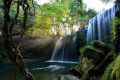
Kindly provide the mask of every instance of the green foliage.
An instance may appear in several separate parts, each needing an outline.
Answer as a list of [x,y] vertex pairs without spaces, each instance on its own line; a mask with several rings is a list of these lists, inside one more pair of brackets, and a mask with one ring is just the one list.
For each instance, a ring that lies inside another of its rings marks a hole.
[[88,9],[88,12],[87,13],[89,18],[92,18],[97,15],[97,12],[93,9]]
[[[61,3],[52,2],[54,3],[47,3],[43,5],[41,5],[39,11],[37,12],[38,14],[37,13],[35,20],[36,18],[36,22],[34,23],[36,23],[33,27],[29,29],[27,33],[30,35],[36,36],[39,37],[44,36],[53,35],[54,32],[52,31],[53,27],[55,31],[57,34],[60,34],[60,30],[61,28],[60,29],[61,25],[60,27],[61,23],[63,25],[62,27],[66,27],[65,24],[66,23],[68,23],[70,26],[72,23],[69,19],[69,8],[68,10],[69,2],[72,0],[67,1],[69,0],[64,0],[66,1],[62,1]],[[65,20],[62,19],[65,18]]]
[[112,31],[110,32],[114,35],[112,36],[114,41],[115,38],[116,30],[116,25],[120,24],[120,19],[116,17],[112,20],[111,21],[112,26],[110,27],[112,27]]
[[77,2],[72,2],[70,5],[70,15],[74,18],[72,19],[77,20],[77,22],[81,21],[79,22],[83,21],[87,21],[88,23],[89,19],[90,19],[97,15],[97,12],[93,9],[89,9],[87,12],[86,7],[88,5],[84,4],[82,3],[84,2],[78,3],[80,2],[75,3]]
[[[86,9],[86,5],[85,3],[84,5],[82,0],[78,1],[80,0],[61,0],[61,2],[58,0],[56,0],[56,2],[47,3],[43,5],[38,5],[37,2],[33,1],[32,3],[32,1],[28,1],[30,8],[30,10],[28,12],[28,17],[27,26],[26,31],[27,29],[27,34],[37,37],[47,36],[51,35],[50,36],[57,34],[62,35],[60,36],[64,36],[62,34],[62,30],[60,29],[66,29],[66,27],[70,27],[68,28],[72,29],[73,25],[78,22],[82,22],[80,23],[81,27],[83,27],[87,24],[85,23],[88,22],[90,18],[88,15],[88,11]],[[14,29],[20,30],[20,26],[22,25],[23,21],[22,22],[23,16],[23,11],[20,7],[19,15],[16,22],[18,24],[16,25],[15,25]],[[16,3],[12,3],[12,5],[10,11],[11,22],[12,22],[15,16],[16,12],[16,5],[17,7]],[[0,24],[3,24],[3,15],[4,17],[3,9],[3,5],[2,0],[0,0]],[[73,31],[75,30],[70,30]],[[94,13],[94,10],[93,11]],[[64,34],[65,36],[65,33]]]
[[[28,1],[30,8],[30,9],[28,13],[28,17],[27,28],[29,28],[33,26],[34,22],[33,23],[34,15],[34,10],[33,5],[31,0]],[[23,22],[22,20],[23,18],[23,11],[21,7],[19,10],[19,15],[16,22],[17,23],[14,28],[17,29],[19,29]],[[11,22],[13,22],[13,20],[16,14],[17,10],[16,6],[17,8],[17,4],[13,2],[12,3],[10,10],[10,14]],[[3,8],[3,2],[4,1],[0,0],[0,24],[3,24],[4,11],[3,10],[4,6]],[[33,1],[35,8],[38,6],[36,2],[34,1]]]
[[[38,9],[37,12],[35,20],[33,27],[29,28],[27,33],[30,35],[36,36],[38,37],[42,37],[42,35],[44,36],[53,35],[57,34],[62,36],[62,29],[66,30],[66,27],[70,27],[68,28],[72,29],[73,25],[78,22],[82,22],[80,24],[81,26],[85,26],[86,24],[86,22],[88,22],[90,18],[88,17],[88,13],[86,9],[86,4],[83,4],[83,1],[75,0],[60,0],[62,1],[56,0],[56,2],[46,3],[44,5],[38,6],[40,7],[36,9]],[[92,12],[91,14],[93,14]]]
[[101,80],[120,80],[120,55],[118,55],[114,61],[107,67],[105,73],[102,75]]
[[88,22],[89,20],[89,19],[85,17],[82,17],[78,19],[78,22]]

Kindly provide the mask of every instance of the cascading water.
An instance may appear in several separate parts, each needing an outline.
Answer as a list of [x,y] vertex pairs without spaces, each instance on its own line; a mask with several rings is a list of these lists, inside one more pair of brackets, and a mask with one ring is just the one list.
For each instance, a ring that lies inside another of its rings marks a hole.
[[87,46],[91,41],[95,40],[99,40],[104,42],[108,40],[109,40],[111,39],[107,37],[109,37],[111,33],[110,34],[111,29],[111,25],[110,21],[114,18],[115,18],[115,15],[116,13],[119,9],[118,4],[115,4],[113,7],[105,11],[101,14],[95,17],[89,21],[89,23],[87,35]]
[[74,34],[70,35],[68,35],[63,37],[59,37],[61,38],[57,41],[57,43],[53,52],[53,54],[51,58],[51,61],[70,61],[74,62],[77,61],[78,57],[76,51],[76,35]]
[[[113,7],[107,10],[101,14],[100,14],[89,21],[89,25],[88,28],[85,28],[85,32],[87,29],[87,46],[91,41],[95,40],[99,40],[104,42],[108,40],[110,41],[110,37],[109,40],[107,37],[111,35],[111,25],[110,21],[114,18],[115,18],[115,15],[116,13],[119,9],[118,4],[115,4]],[[74,62],[78,61],[79,52],[77,50],[76,46],[76,41],[78,41],[78,42],[80,41],[76,40],[76,36],[75,34],[73,35],[69,35],[62,37],[61,36],[59,40],[58,40],[53,52],[53,54],[50,61],[70,61]],[[83,37],[81,36],[83,35],[80,35],[82,31],[78,31],[77,35]],[[80,47],[80,45],[77,46],[78,47]],[[84,37],[85,37],[85,35],[83,36]],[[80,39],[82,39],[81,37]]]

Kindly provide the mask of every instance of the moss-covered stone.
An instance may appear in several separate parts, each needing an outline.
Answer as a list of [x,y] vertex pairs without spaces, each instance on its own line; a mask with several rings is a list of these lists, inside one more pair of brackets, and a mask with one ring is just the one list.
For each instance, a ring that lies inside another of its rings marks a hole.
[[106,69],[104,74],[102,75],[101,80],[120,80],[120,55],[106,68]]
[[103,50],[105,54],[109,54],[107,53],[110,52],[111,48],[109,44],[102,42],[98,40],[94,40],[92,43],[94,47],[98,48]]
[[102,50],[100,49],[98,49],[92,46],[86,46],[84,47],[80,50],[80,51],[83,56],[83,57],[87,57],[90,61],[91,58],[94,62],[93,61],[94,65],[96,65],[100,62],[98,61],[101,61],[101,58],[104,58],[104,54]]
[[111,47],[107,44],[97,40],[96,40],[92,42],[93,44],[93,46],[91,46],[89,45],[82,48],[80,50],[79,64],[75,69],[79,70],[81,74],[80,80],[88,80],[92,79],[93,76],[95,76],[95,80],[97,76],[99,80],[99,76],[101,76],[103,74],[106,67],[104,66],[108,66],[108,61],[109,63],[110,56],[109,52],[111,51]]
[[89,76],[89,71],[95,67],[93,63],[93,60],[91,58],[90,61],[87,57],[83,57],[82,60],[80,70],[83,74],[82,75],[81,80],[82,80],[87,77]]
[[82,73],[82,77],[80,78],[81,80],[90,78],[91,74],[95,72],[96,71],[91,71],[95,69],[97,65],[99,65],[102,60],[102,58],[103,60],[105,56],[103,50],[99,48],[93,47],[95,46],[88,46],[90,45],[83,47],[80,51],[80,52],[82,56],[81,58],[80,56],[81,60],[80,64],[81,62],[80,67],[80,72]]

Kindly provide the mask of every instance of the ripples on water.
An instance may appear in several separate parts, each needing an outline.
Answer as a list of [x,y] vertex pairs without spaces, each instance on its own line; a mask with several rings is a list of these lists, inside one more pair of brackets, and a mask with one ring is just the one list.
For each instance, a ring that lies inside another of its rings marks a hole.
[[[72,67],[76,65],[78,63],[69,63],[71,62],[68,63],[64,62],[66,63],[62,62],[57,63],[59,62],[55,63],[57,62],[41,62],[43,63],[37,62],[33,62],[35,63],[28,63],[27,66],[29,71],[35,76],[36,80],[58,80],[56,79],[60,76],[59,75],[67,74],[67,71]],[[13,80],[13,68],[11,64],[0,64],[0,80]],[[17,76],[18,80],[24,80],[22,76],[17,72]]]
[[65,68],[65,66],[52,65],[51,65],[47,67],[35,68],[31,69],[34,70],[44,70],[42,69],[46,70],[53,71],[59,70]]

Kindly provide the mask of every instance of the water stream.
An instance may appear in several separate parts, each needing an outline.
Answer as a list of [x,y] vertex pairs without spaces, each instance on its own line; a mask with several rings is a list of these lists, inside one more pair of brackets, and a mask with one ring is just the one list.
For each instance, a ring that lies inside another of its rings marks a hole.
[[65,37],[60,37],[60,39],[58,40],[53,52],[53,54],[50,61],[52,62],[55,61],[67,61],[76,62],[78,58],[76,51],[76,35],[74,34],[70,34],[72,35],[63,36]]
[[99,15],[94,17],[94,18],[89,21],[89,23],[87,35],[87,46],[91,41],[95,40],[99,40],[104,42],[109,41],[110,41],[111,29],[111,21],[114,17],[115,19],[116,13],[119,9],[118,4],[115,4],[113,7],[105,11],[101,14],[99,14]]

